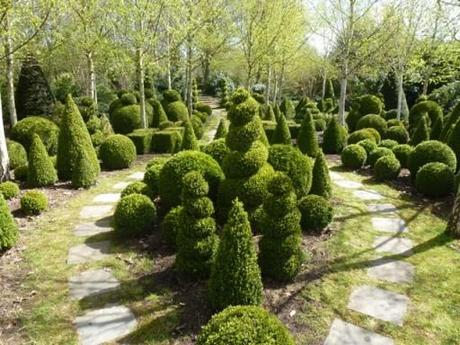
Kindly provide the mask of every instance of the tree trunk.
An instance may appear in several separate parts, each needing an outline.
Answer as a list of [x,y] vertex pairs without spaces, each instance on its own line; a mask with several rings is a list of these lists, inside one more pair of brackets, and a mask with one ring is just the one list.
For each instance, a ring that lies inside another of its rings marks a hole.
[[401,71],[398,76],[398,90],[397,109],[397,119],[400,120],[401,120],[402,107],[403,99],[403,92],[404,94],[403,85],[403,74]]
[[5,132],[4,130],[3,115],[1,97],[0,93],[0,182],[10,179],[10,162],[8,153],[7,149]]
[[265,103],[268,104],[270,103],[271,85],[272,73],[272,69],[270,64],[268,67],[268,74],[267,83],[265,99]]
[[203,84],[204,86],[208,86],[209,85],[210,73],[210,61],[208,56],[206,54],[203,61]]
[[345,104],[346,100],[347,84],[348,81],[346,77],[343,77],[340,82],[340,90],[339,109],[339,121],[342,126],[346,125],[345,124]]
[[17,123],[17,115],[15,103],[14,86],[14,58],[12,50],[12,40],[10,34],[10,29],[9,24],[8,15],[5,16],[6,38],[5,48],[6,62],[6,68],[7,90],[8,110],[10,117],[10,121],[12,127]]
[[446,232],[450,234],[455,238],[460,239],[460,194],[457,190],[457,193],[453,209],[447,225]]
[[327,74],[325,70],[323,73],[322,88],[322,99],[324,100],[326,93]]
[[146,115],[145,95],[144,84],[144,72],[143,53],[141,48],[138,48],[137,51],[138,75],[138,79],[140,98],[140,108],[141,122],[141,126],[142,128],[146,128],[148,127],[148,123]]
[[250,90],[250,86],[252,77],[252,66],[248,65],[248,68],[246,80],[246,87],[249,91]]
[[94,101],[97,105],[97,99],[96,78],[96,74],[94,65],[93,56],[92,52],[88,52],[86,55],[87,59],[89,75],[89,95]]
[[274,78],[274,85],[273,98],[272,100],[275,105],[277,103],[278,95],[278,78],[276,73],[275,71]]
[[167,34],[167,52],[168,50],[167,57],[167,82],[168,90],[171,90],[172,88],[172,82],[171,63],[171,49],[170,44],[171,46],[169,30]]
[[190,35],[188,36],[187,53],[187,102],[187,106],[190,117],[193,111],[193,103],[192,94],[193,90],[192,73],[192,39]]

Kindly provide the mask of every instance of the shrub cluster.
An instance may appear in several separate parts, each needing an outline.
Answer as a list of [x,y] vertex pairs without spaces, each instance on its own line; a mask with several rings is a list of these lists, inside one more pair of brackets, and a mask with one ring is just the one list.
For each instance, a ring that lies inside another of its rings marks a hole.
[[377,160],[374,166],[375,176],[377,180],[391,180],[397,178],[401,169],[401,165],[399,161],[395,156],[388,155],[382,157]]
[[347,124],[350,131],[354,131],[359,120],[364,116],[370,114],[382,114],[383,108],[383,103],[377,96],[371,95],[364,95],[352,101],[352,108],[346,119]]
[[8,205],[4,197],[2,192],[0,195],[0,251],[13,247],[19,238],[19,234],[18,227],[11,213]]
[[132,141],[126,136],[119,134],[115,134],[110,136],[105,140],[101,146],[99,151],[99,155],[102,161],[105,168],[111,170],[121,169],[130,167],[136,158],[136,148]]
[[386,139],[390,139],[395,141],[399,144],[406,144],[409,140],[409,134],[405,127],[401,126],[393,126],[385,130],[383,137]]
[[140,194],[145,195],[149,197],[152,197],[152,193],[146,183],[139,181],[135,181],[126,186],[121,193],[121,198],[133,194]]
[[422,166],[428,163],[434,162],[438,162],[446,164],[453,172],[456,170],[457,162],[455,154],[450,147],[443,143],[439,141],[433,140],[429,140],[421,143],[417,145],[413,151],[409,156],[408,167],[411,173],[412,178],[415,179],[418,171]]
[[432,162],[424,165],[419,169],[416,175],[415,184],[417,191],[429,197],[438,197],[447,195],[453,191],[454,183],[454,175],[451,167],[443,163],[437,162]]
[[394,154],[392,150],[384,147],[379,147],[372,151],[368,157],[367,163],[373,168],[375,164],[378,159],[384,156],[394,156]]
[[365,165],[367,158],[367,154],[365,149],[361,145],[355,144],[350,145],[346,146],[341,155],[342,166],[352,169],[361,169]]
[[366,139],[359,141],[357,144],[361,146],[366,150],[367,155],[368,157],[370,153],[377,148],[377,144],[372,140],[368,139]]
[[137,155],[140,155],[148,153],[151,151],[153,134],[155,130],[149,128],[147,129],[138,129],[131,133],[127,134],[127,137],[132,141],[135,146]]
[[413,147],[407,144],[402,144],[394,147],[392,149],[393,152],[400,163],[402,168],[406,168],[408,167],[408,163],[409,157],[412,152],[414,149]]
[[7,182],[0,183],[0,194],[7,200],[11,199],[18,196],[20,192],[19,186],[15,183],[10,181],[5,181]]
[[154,223],[156,216],[156,209],[154,204],[147,196],[139,194],[131,194],[122,198],[117,205],[113,218],[113,225],[116,234],[121,237],[135,237],[145,232]]
[[20,201],[21,209],[26,215],[37,215],[41,213],[48,208],[48,199],[46,195],[42,192],[38,190],[29,190],[22,196]]
[[213,140],[213,141],[206,145],[202,146],[201,150],[212,157],[222,166],[222,163],[224,159],[230,151],[229,150],[225,142],[225,137],[220,139]]
[[348,144],[355,144],[363,140],[370,140],[374,142],[374,143],[378,143],[378,141],[375,136],[374,133],[367,128],[366,128],[355,131],[348,136],[348,141],[347,139]]
[[301,222],[302,230],[307,231],[311,231],[315,232],[319,231],[323,229],[332,221],[333,215],[333,209],[331,205],[328,200],[320,196],[316,195],[308,195],[300,200],[298,206],[301,213]]

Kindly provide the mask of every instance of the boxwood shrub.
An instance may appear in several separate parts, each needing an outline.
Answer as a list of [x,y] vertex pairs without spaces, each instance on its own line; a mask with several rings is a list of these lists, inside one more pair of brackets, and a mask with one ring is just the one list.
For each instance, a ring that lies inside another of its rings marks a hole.
[[31,116],[25,118],[17,123],[11,130],[11,139],[22,144],[27,151],[29,150],[32,140],[34,134],[38,134],[45,146],[49,155],[55,155],[57,152],[59,129],[57,125],[48,119],[38,116]]
[[312,184],[310,192],[312,194],[318,195],[328,199],[331,197],[332,193],[331,179],[329,173],[329,169],[327,165],[326,159],[322,151],[319,150],[314,163],[312,175],[313,175],[312,180]]
[[5,181],[7,182],[0,183],[0,194],[7,200],[11,199],[18,196],[20,192],[19,186],[15,183],[10,181]]
[[159,188],[160,174],[163,167],[168,160],[168,158],[163,157],[159,157],[150,161],[147,166],[144,176],[143,182],[145,182],[153,196],[157,196],[159,193]]
[[26,192],[23,195],[20,200],[21,210],[27,215],[37,215],[41,213],[48,208],[48,199],[46,195],[42,192],[38,190],[30,190]]
[[11,140],[7,140],[7,150],[9,155],[10,163],[10,167],[11,169],[15,169],[20,166],[25,165],[26,165],[28,161],[27,158],[27,153],[23,145],[18,142]]
[[302,198],[299,202],[298,206],[301,213],[301,222],[302,230],[306,232],[316,232],[320,231],[326,227],[327,225],[331,223],[333,216],[333,209],[329,201],[321,196],[315,195],[309,195]]
[[375,176],[377,180],[390,180],[395,179],[398,177],[401,167],[399,160],[394,156],[387,155],[382,157],[377,160],[374,166],[374,170]]
[[156,209],[154,204],[147,196],[139,194],[132,194],[122,198],[117,205],[113,217],[113,224],[115,232],[118,236],[127,238],[134,237],[146,232],[154,223],[156,216]]
[[34,134],[32,143],[30,147],[29,155],[28,174],[28,184],[32,187],[41,187],[50,185],[54,184],[57,180],[57,174],[52,161],[48,155],[47,151],[40,138],[37,134]]
[[417,145],[413,151],[409,156],[408,167],[411,173],[412,178],[415,179],[417,173],[420,168],[424,165],[428,163],[434,162],[438,162],[443,163],[450,167],[453,173],[456,169],[457,163],[455,154],[450,147],[440,141],[430,140],[421,143]]
[[110,136],[105,140],[101,146],[99,151],[99,155],[102,161],[105,168],[111,170],[121,169],[130,167],[136,158],[136,148],[132,141],[126,136],[120,134],[116,134]]
[[383,147],[391,149],[399,144],[398,143],[398,142],[394,140],[390,139],[383,139],[378,146],[381,147]]
[[157,153],[174,153],[180,150],[182,143],[182,136],[178,131],[167,129],[164,130],[161,130],[153,133],[152,140],[152,152]]
[[407,144],[403,144],[393,147],[392,150],[393,152],[400,163],[402,168],[407,168],[408,166],[408,160],[410,155],[414,149],[413,147]]
[[212,157],[221,165],[222,165],[223,160],[230,151],[225,142],[225,138],[221,138],[221,139],[214,140],[208,144],[205,145],[201,147],[201,150]]
[[325,153],[340,153],[346,145],[347,137],[347,130],[343,126],[339,125],[338,121],[334,116],[330,121],[326,129],[323,134],[323,141],[322,148]]
[[173,101],[175,102],[168,103],[164,108],[165,111],[169,120],[172,121],[186,121],[188,118],[188,110],[186,105],[181,101]]
[[135,146],[137,154],[140,155],[148,153],[151,151],[152,141],[152,137],[155,130],[150,128],[148,129],[138,129],[131,133],[127,134],[127,137],[131,139],[131,140]]
[[180,226],[183,208],[182,206],[176,206],[170,210],[163,219],[160,226],[160,230],[162,239],[172,248],[176,248],[176,244],[177,232]]
[[367,155],[369,155],[373,150],[377,148],[377,145],[373,140],[369,139],[366,139],[359,141],[357,144],[363,147],[366,151]]
[[131,183],[127,186],[125,188],[121,193],[121,198],[133,194],[140,194],[145,195],[149,197],[152,197],[152,193],[147,184],[141,181],[136,181]]
[[0,230],[0,251],[8,249],[14,246],[19,238],[19,234],[18,227],[12,215],[8,205],[2,193],[0,193],[0,225],[1,223]]
[[406,144],[409,140],[409,134],[407,130],[402,126],[394,126],[385,130],[383,137],[386,139],[390,139],[395,141],[399,144]]
[[451,167],[443,163],[437,162],[432,162],[424,165],[419,169],[416,175],[415,184],[417,191],[429,197],[439,197],[447,195],[453,191],[454,183],[454,175]]
[[342,152],[341,157],[342,165],[347,168],[354,169],[361,169],[365,165],[367,158],[367,154],[365,149],[361,145],[355,144],[348,145]]
[[123,106],[114,111],[110,118],[111,124],[115,133],[123,134],[127,134],[132,132],[136,129],[140,128],[141,126],[140,106],[137,104]]
[[373,143],[377,143],[377,141],[374,135],[371,131],[366,128],[355,131],[348,136],[348,141],[347,139],[348,144],[355,144],[363,140],[369,140],[375,142]]
[[27,181],[28,171],[28,165],[22,165],[24,166],[17,167],[14,171],[14,178],[16,181],[20,181],[24,182]]
[[357,123],[356,127],[359,131],[359,129],[368,128],[373,128],[377,130],[381,136],[384,134],[387,128],[387,124],[384,118],[383,119],[380,115],[372,114],[368,114],[361,118]]
[[367,163],[373,168],[375,164],[378,159],[384,156],[394,156],[394,154],[392,150],[384,147],[379,147],[372,151],[368,157]]

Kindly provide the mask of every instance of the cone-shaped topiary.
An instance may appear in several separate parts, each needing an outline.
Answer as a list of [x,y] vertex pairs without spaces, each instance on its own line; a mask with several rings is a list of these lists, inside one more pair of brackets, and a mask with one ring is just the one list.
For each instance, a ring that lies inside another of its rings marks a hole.
[[284,98],[282,102],[279,107],[280,111],[282,112],[287,119],[291,119],[295,117],[295,109],[293,105],[291,100],[288,98]]
[[57,174],[55,169],[53,163],[47,153],[46,149],[38,135],[34,134],[28,157],[29,157],[28,170],[28,184],[33,187],[41,187],[50,185],[54,184],[57,180]]
[[150,103],[153,109],[153,119],[151,125],[151,127],[155,128],[159,128],[160,123],[168,120],[167,116],[160,101],[156,100],[151,100]]
[[[93,171],[87,175],[96,178],[100,171],[99,162],[88,131],[76,105],[70,95],[68,95],[65,110],[61,122],[61,129],[59,135],[58,145],[57,164],[58,177],[62,180],[70,180],[73,176],[73,171],[77,168],[76,164],[82,164],[82,157],[88,158],[88,162],[84,165]],[[85,155],[80,152],[85,150]],[[80,171],[84,170],[79,168]]]
[[428,125],[427,115],[422,115],[419,119],[418,123],[412,135],[411,141],[411,145],[415,146],[424,141],[430,140],[430,131]]
[[178,252],[176,258],[176,266],[179,272],[188,276],[201,278],[205,278],[209,276],[211,267],[218,244],[218,238],[216,234],[216,226],[215,221],[212,217],[214,210],[213,203],[207,196],[209,189],[208,183],[200,173],[195,170],[186,174],[183,179],[182,197],[183,209],[181,213],[180,222],[177,235],[177,244]]
[[211,275],[209,283],[209,292],[211,303],[214,309],[220,310],[232,305],[259,305],[262,301],[262,291],[263,287],[261,279],[261,275],[257,260],[256,250],[252,239],[252,235],[247,213],[244,211],[243,204],[236,198],[229,213],[227,222],[224,227],[220,243],[216,254],[216,258],[211,270]]
[[188,119],[184,124],[185,129],[182,144],[182,150],[198,150],[199,146],[198,147],[198,142],[193,128],[191,123]]
[[278,171],[269,183],[268,187],[269,197],[264,201],[261,219],[261,226],[263,233],[263,237],[259,243],[259,262],[263,275],[267,276],[279,281],[288,281],[294,279],[298,273],[302,262],[301,241],[301,232],[300,223],[301,215],[297,207],[297,199],[291,180],[284,174]]
[[318,195],[328,199],[331,197],[332,193],[331,179],[329,174],[329,170],[323,151],[319,150],[316,157],[313,168],[313,173],[312,184],[310,194]]
[[214,137],[214,139],[216,139],[225,138],[228,132],[227,124],[225,119],[221,119],[220,121]]
[[290,134],[289,127],[287,124],[286,118],[284,116],[280,116],[279,120],[272,135],[271,140],[270,139],[271,144],[284,144],[289,145],[292,143]]
[[72,172],[72,176],[71,180],[72,184],[75,188],[88,188],[93,185],[94,185],[97,179],[100,170],[93,169],[92,162],[87,151],[85,150],[80,150],[77,157],[76,162],[75,168]]
[[278,122],[278,120],[281,114],[281,111],[278,104],[275,104],[274,109],[273,107],[275,118],[275,122]]
[[317,153],[319,149],[318,140],[313,119],[312,115],[309,113],[307,113],[301,125],[297,138],[297,145],[302,152],[302,153],[306,154],[311,157],[316,157]]
[[276,122],[276,120],[275,113],[273,108],[269,103],[265,108],[264,115],[263,119],[268,121],[272,121]]
[[346,140],[347,136],[346,129],[339,125],[338,121],[334,116],[330,121],[323,135],[323,143],[322,148],[325,153],[340,153],[346,145]]
[[453,128],[456,124],[460,118],[460,100],[459,100],[456,105],[453,109],[450,115],[451,116],[448,116],[445,124],[440,135],[441,140],[447,142],[449,138],[451,132]]
[[19,235],[18,227],[13,217],[6,201],[0,192],[0,251],[10,248],[15,245],[18,239]]

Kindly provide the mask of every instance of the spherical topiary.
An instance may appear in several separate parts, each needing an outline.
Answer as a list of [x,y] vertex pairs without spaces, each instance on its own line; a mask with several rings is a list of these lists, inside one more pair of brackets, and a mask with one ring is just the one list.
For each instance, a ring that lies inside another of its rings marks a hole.
[[120,99],[123,105],[127,106],[128,105],[133,105],[137,103],[137,99],[135,95],[131,93],[126,93],[122,95]]
[[266,345],[270,344],[277,345],[295,345],[294,339],[287,329],[277,318],[260,307],[250,306],[235,306],[229,307],[220,313],[215,315],[202,330],[197,341],[197,345]]
[[26,215],[37,215],[39,214],[48,208],[48,199],[46,195],[42,192],[37,190],[29,190],[22,196],[20,201],[21,209]]
[[8,205],[2,193],[0,193],[0,251],[13,247],[17,241],[19,237],[18,227],[12,215]]
[[359,141],[357,144],[363,147],[366,151],[367,155],[369,155],[373,150],[377,148],[377,145],[373,140],[369,139],[366,139]]
[[316,195],[308,195],[300,200],[298,206],[301,213],[301,222],[302,230],[307,232],[311,231],[315,232],[324,228],[332,221],[333,215],[333,209],[331,205],[328,200],[320,196]]
[[9,181],[5,181],[7,182],[0,183],[0,194],[7,200],[18,196],[20,191],[19,187],[16,183]]
[[113,218],[113,225],[116,234],[121,237],[127,237],[136,236],[145,232],[151,226],[152,226],[156,217],[156,209],[154,204],[147,196],[139,194],[132,194],[122,198],[117,205],[115,211]]
[[47,151],[40,138],[37,134],[34,134],[32,143],[30,147],[29,153],[28,176],[28,184],[33,187],[41,187],[50,185],[54,184],[57,180],[57,174],[52,161],[48,155]]
[[168,103],[164,108],[165,111],[169,120],[172,121],[186,121],[188,118],[188,110],[186,105],[181,101],[173,101],[175,102]]
[[356,126],[357,129],[369,128],[373,128],[377,130],[381,136],[384,134],[386,129],[387,129],[387,124],[384,118],[383,118],[379,115],[372,114],[368,114],[361,118],[358,122]]
[[374,128],[366,128],[366,130],[370,132],[374,137],[376,143],[380,143],[381,139],[381,136],[378,131]]
[[363,140],[370,140],[374,142],[374,143],[378,143],[374,135],[371,131],[366,128],[365,129],[361,129],[354,132],[349,135],[347,140],[348,144],[355,144]]
[[438,197],[447,195],[453,191],[454,183],[454,175],[451,167],[443,163],[437,162],[432,162],[424,165],[419,169],[416,175],[415,184],[417,191],[429,197]]
[[147,186],[152,196],[157,196],[159,193],[159,188],[160,174],[162,169],[164,165],[168,160],[169,158],[159,157],[150,161],[147,165],[143,181]]
[[323,134],[323,141],[322,148],[325,153],[340,153],[346,145],[347,136],[347,132],[345,128],[339,125],[338,121],[334,116],[330,121],[326,129]]
[[378,147],[369,154],[367,162],[371,167],[374,167],[375,164],[378,159],[384,156],[394,156],[394,154],[391,149],[390,149],[383,147]]
[[198,102],[196,106],[196,110],[200,112],[206,113],[208,116],[212,115],[212,107],[207,104]]
[[404,127],[404,125],[403,121],[398,120],[394,118],[394,119],[387,120],[387,124],[388,128],[395,127],[395,126],[400,127]]
[[381,147],[383,147],[391,149],[398,145],[398,142],[394,140],[390,139],[383,139],[378,146]]
[[221,139],[214,140],[208,144],[203,146],[202,146],[201,150],[205,153],[211,156],[221,165],[222,165],[223,160],[230,151],[225,142],[225,138],[221,138]]
[[329,169],[327,165],[326,159],[322,151],[319,150],[314,163],[313,170],[312,184],[310,192],[312,194],[318,195],[328,199],[330,198],[332,194],[331,179],[329,173]]
[[409,134],[406,129],[402,126],[394,126],[389,128],[384,132],[383,138],[384,137],[386,139],[390,139],[395,141],[399,144],[406,144],[409,140]]
[[409,155],[408,167],[411,173],[412,178],[415,179],[417,173],[420,168],[424,165],[428,163],[434,162],[438,162],[443,163],[449,166],[453,172],[456,170],[457,163],[455,154],[450,147],[439,141],[431,140],[420,143],[416,146],[413,152]]
[[392,150],[393,152],[400,163],[402,168],[407,168],[408,166],[408,160],[410,155],[414,149],[413,147],[407,144],[403,144],[393,147]]
[[226,137],[226,143],[228,147],[232,150],[243,151],[247,150],[251,146],[253,142],[259,139],[261,135],[260,128],[260,119],[254,119],[244,125],[240,126],[235,126],[231,123],[229,127],[229,131]]
[[378,159],[375,164],[374,167],[375,176],[377,180],[391,180],[397,178],[401,169],[401,165],[398,159],[394,156],[388,156],[384,156]]
[[135,161],[136,157],[136,150],[135,146],[131,140],[127,137],[123,135],[119,134],[115,134],[108,137],[103,143],[100,147],[99,154],[105,168],[111,170],[127,168]]
[[179,92],[175,90],[167,90],[163,92],[163,98],[165,102],[169,103],[177,101],[181,101],[181,97]]
[[32,142],[33,135],[37,133],[40,137],[50,155],[55,155],[57,151],[59,129],[55,123],[43,117],[35,116],[31,116],[23,119],[15,124],[11,131],[11,139],[18,142],[23,145],[27,152],[28,151]]
[[177,234],[181,221],[182,214],[183,208],[182,206],[178,206],[173,208],[167,213],[162,222],[160,226],[160,230],[162,238],[171,248],[176,248],[176,244]]
[[121,193],[121,198],[133,194],[140,194],[145,195],[149,197],[153,195],[146,183],[139,181],[135,181],[126,186]]
[[346,147],[342,152],[341,159],[343,166],[352,169],[359,169],[363,167],[366,162],[367,158],[367,154],[365,149],[361,145],[355,144],[351,144]]
[[24,147],[18,142],[11,140],[7,140],[7,149],[10,161],[10,167],[11,169],[15,169],[20,166],[27,164],[27,153]]
[[366,115],[371,114],[381,114],[383,109],[383,103],[377,96],[371,95],[364,95],[352,101],[352,108],[346,119],[347,124],[350,131],[354,131],[356,129],[356,125],[359,120]]
[[141,126],[140,106],[136,104],[121,107],[113,112],[110,118],[111,124],[115,133],[123,134],[127,134],[132,132],[136,129],[140,128]]

